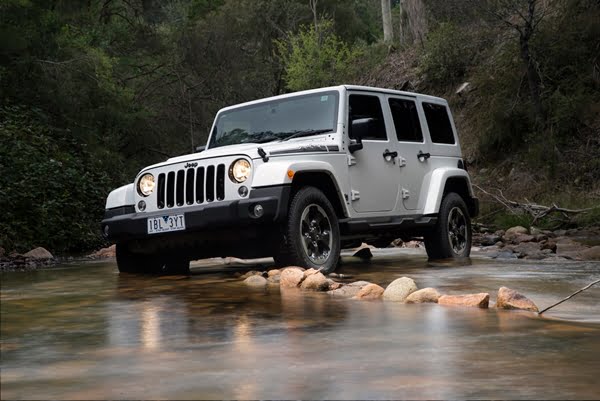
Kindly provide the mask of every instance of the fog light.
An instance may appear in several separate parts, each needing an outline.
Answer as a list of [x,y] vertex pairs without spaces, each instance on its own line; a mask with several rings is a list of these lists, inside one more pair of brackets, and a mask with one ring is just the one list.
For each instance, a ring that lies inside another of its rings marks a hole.
[[256,218],[260,218],[264,213],[264,209],[263,209],[262,205],[258,204],[256,205],[255,205],[253,209],[253,213]]
[[140,211],[144,211],[146,208],[146,202],[142,200],[138,202],[138,208]]
[[248,188],[245,186],[240,186],[238,190],[238,194],[242,197],[246,197],[248,194]]

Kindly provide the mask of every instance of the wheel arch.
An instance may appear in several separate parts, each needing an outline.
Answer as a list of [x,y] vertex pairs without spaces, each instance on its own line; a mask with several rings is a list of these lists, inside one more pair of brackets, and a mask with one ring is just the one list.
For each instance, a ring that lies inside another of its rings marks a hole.
[[478,202],[473,193],[469,175],[466,171],[456,168],[457,169],[437,169],[432,172],[427,199],[423,214],[433,214],[438,213],[443,197],[450,192],[455,192],[465,201],[470,217],[476,217],[478,214]]
[[303,187],[312,186],[322,191],[330,201],[339,219],[347,217],[347,212],[344,206],[343,199],[338,185],[330,171],[321,170],[303,170],[295,173],[292,182],[292,189],[290,199],[291,200],[294,194]]

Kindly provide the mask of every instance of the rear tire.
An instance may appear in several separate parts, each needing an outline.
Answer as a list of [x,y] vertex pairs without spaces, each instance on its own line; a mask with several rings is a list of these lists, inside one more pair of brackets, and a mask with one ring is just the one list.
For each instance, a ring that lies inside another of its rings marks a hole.
[[424,240],[427,253],[430,259],[436,259],[468,257],[470,254],[472,241],[471,222],[467,207],[463,199],[456,193],[450,191],[442,200],[436,225],[430,232],[426,234]]
[[116,256],[118,268],[120,273],[144,274],[159,275],[188,275],[190,272],[189,267],[190,261],[164,256],[160,256],[149,254],[141,254],[132,252],[127,243],[118,243],[116,246]]
[[288,218],[283,228],[283,235],[278,254],[273,257],[277,266],[288,266],[292,265],[319,270],[324,274],[332,273],[337,268],[340,252],[340,233],[338,219],[334,209],[327,197],[317,188],[308,186],[300,189],[293,197],[288,210]]

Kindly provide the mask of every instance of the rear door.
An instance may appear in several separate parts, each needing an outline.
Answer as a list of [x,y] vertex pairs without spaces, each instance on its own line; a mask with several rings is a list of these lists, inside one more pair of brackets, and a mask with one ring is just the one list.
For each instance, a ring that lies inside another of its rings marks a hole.
[[424,177],[430,170],[429,160],[426,156],[430,151],[429,145],[426,141],[423,134],[424,128],[419,114],[418,105],[414,97],[390,95],[386,97],[386,105],[389,109],[394,128],[391,134],[398,143],[397,175],[403,209],[408,212],[423,208],[420,193]]

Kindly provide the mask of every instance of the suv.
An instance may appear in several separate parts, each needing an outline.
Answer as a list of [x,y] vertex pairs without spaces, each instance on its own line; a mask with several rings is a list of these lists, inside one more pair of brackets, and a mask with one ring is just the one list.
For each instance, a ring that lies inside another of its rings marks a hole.
[[277,265],[296,265],[332,272],[337,266],[341,249],[367,242],[380,246],[388,245],[393,239],[423,237],[429,258],[468,257],[471,249],[471,218],[478,214],[478,201],[474,196],[461,153],[455,127],[446,100],[436,97],[384,89],[347,85],[310,90],[263,99],[224,108],[217,113],[207,144],[195,153],[174,158],[142,169],[133,183],[114,190],[108,196],[102,230],[106,238],[116,243],[118,271],[176,274],[189,273],[189,261],[200,258],[232,256],[250,258],[273,256]]

